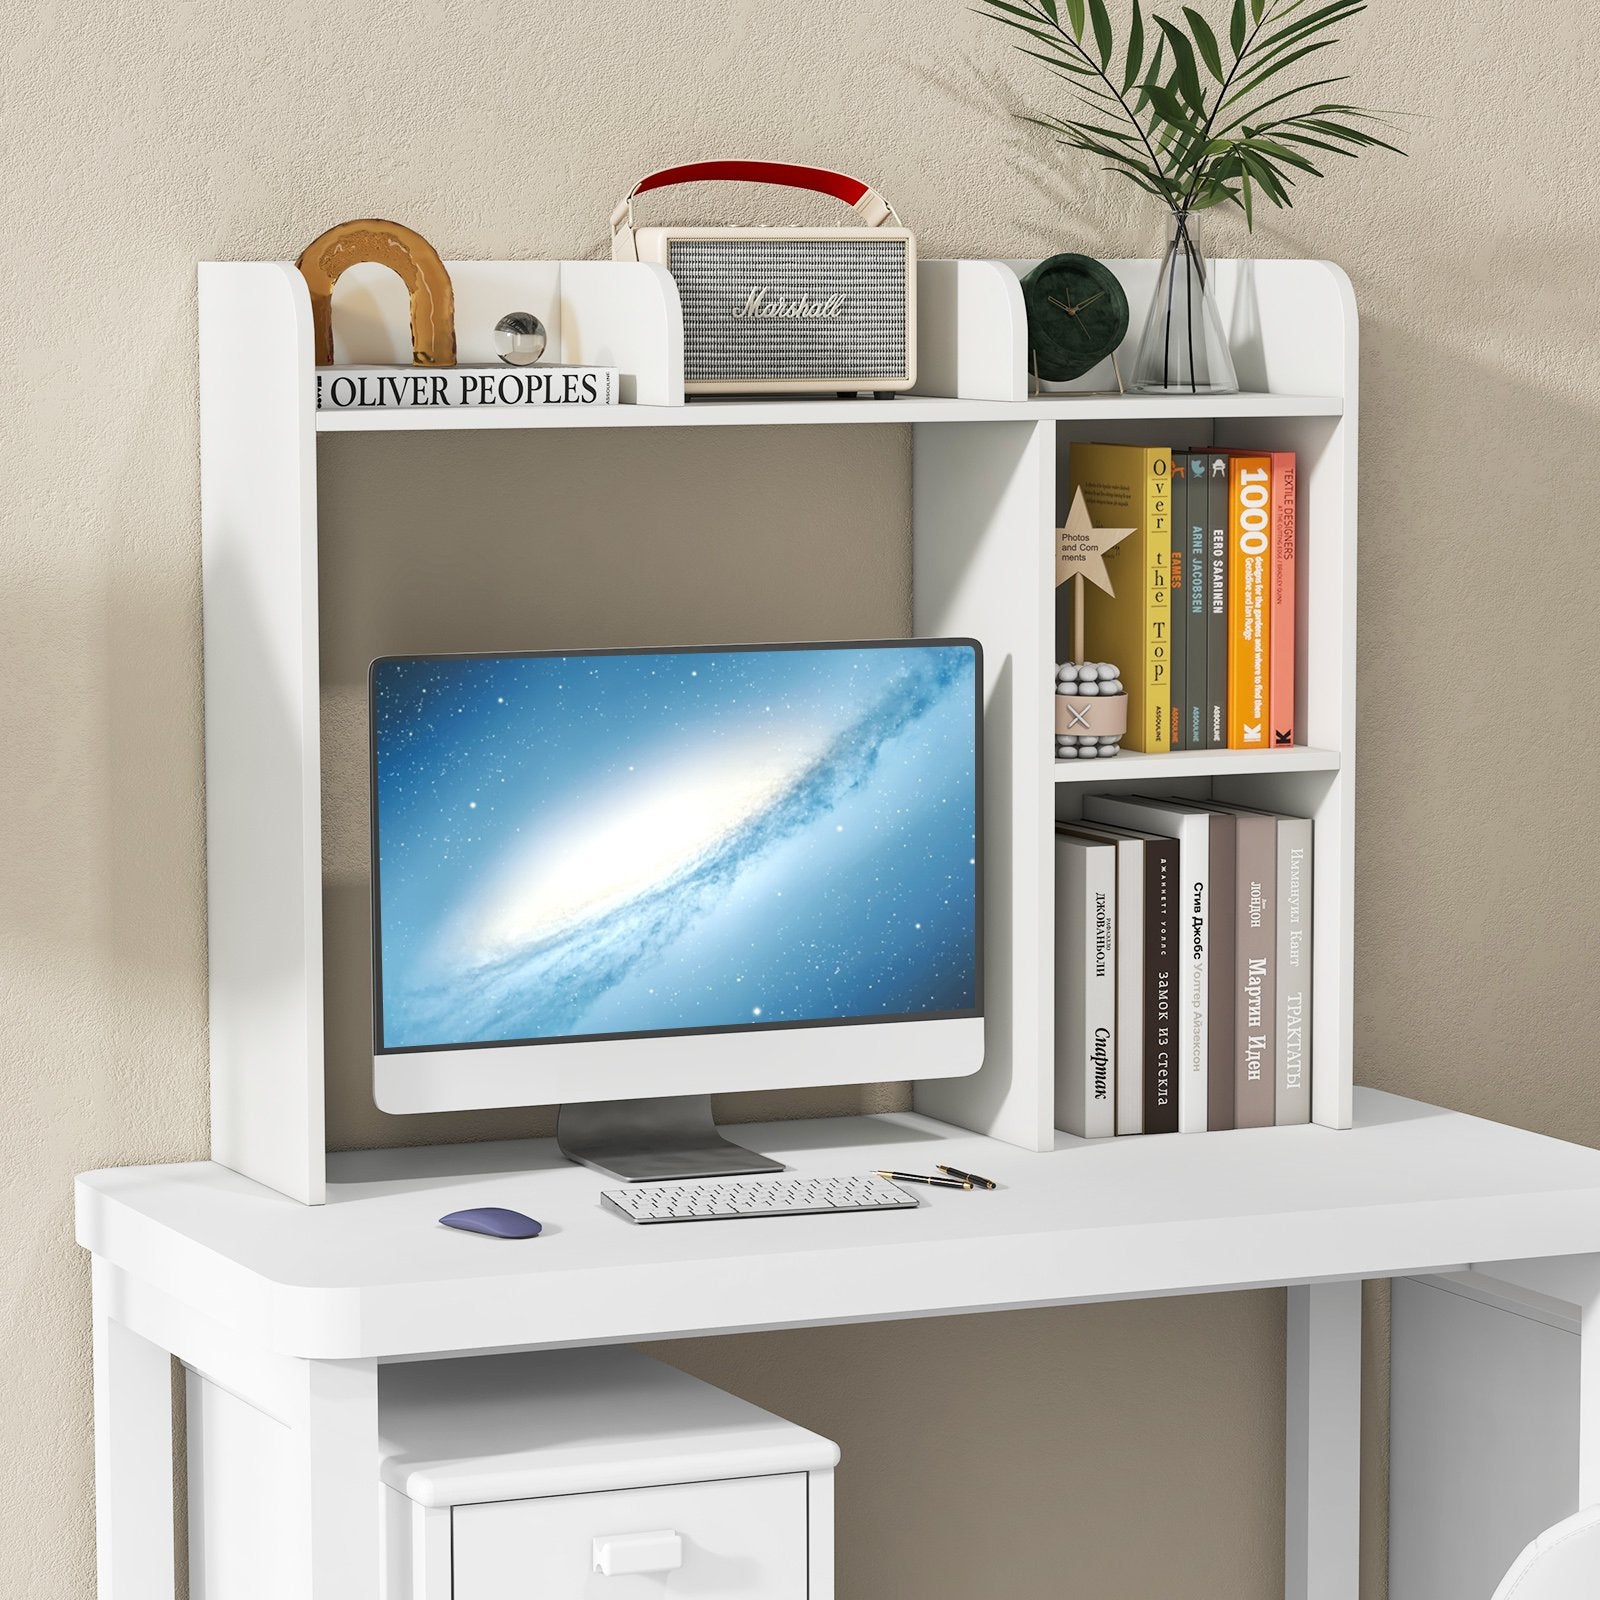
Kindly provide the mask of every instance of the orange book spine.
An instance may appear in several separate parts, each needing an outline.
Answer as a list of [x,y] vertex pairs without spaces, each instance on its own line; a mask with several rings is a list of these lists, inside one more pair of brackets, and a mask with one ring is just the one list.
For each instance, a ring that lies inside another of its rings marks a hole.
[[1269,455],[1240,453],[1230,460],[1229,555],[1230,616],[1229,663],[1229,749],[1268,749],[1267,727],[1270,709],[1270,586],[1272,510],[1272,463]]
[[1270,710],[1271,748],[1290,748],[1296,743],[1296,555],[1297,537],[1296,458],[1294,452],[1272,452],[1272,538],[1270,588]]

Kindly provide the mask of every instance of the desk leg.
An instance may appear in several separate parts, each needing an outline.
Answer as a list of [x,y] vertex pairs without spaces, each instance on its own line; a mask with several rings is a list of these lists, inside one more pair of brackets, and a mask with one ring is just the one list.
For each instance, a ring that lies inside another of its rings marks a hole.
[[1590,1254],[1534,1260],[1475,1263],[1472,1271],[1481,1278],[1501,1280],[1544,1295],[1576,1309],[1579,1319],[1579,1447],[1577,1501],[1579,1508],[1600,1503],[1600,1255]]
[[1359,1588],[1361,1283],[1354,1281],[1295,1286],[1288,1289],[1285,1589],[1287,1600],[1356,1600]]
[[379,1600],[380,1518],[377,1365],[375,1361],[309,1361],[296,1364],[297,1414],[291,1421],[291,1492],[293,1540],[290,1562],[296,1578],[291,1593],[299,1600]]
[[113,1315],[108,1282],[97,1270],[94,1283],[94,1419],[96,1486],[97,1574],[99,1600],[173,1600],[175,1580],[174,1542],[172,1364],[167,1351],[131,1330]]

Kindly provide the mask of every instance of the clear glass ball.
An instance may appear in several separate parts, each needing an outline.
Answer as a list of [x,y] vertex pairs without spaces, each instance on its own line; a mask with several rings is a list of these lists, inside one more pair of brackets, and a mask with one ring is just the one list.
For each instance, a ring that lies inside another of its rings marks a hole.
[[544,353],[547,342],[547,332],[541,320],[532,313],[519,311],[506,314],[494,327],[494,342],[497,352],[503,361],[515,365],[529,365],[537,362]]

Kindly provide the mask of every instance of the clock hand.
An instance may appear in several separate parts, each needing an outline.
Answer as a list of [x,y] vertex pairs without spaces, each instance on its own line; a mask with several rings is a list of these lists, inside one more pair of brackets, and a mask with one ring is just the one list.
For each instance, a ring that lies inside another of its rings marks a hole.
[[1103,290],[1076,306],[1076,310],[1080,311],[1087,308],[1104,295],[1105,291]]
[[1046,296],[1047,300],[1052,304],[1065,311],[1068,315],[1076,317],[1080,307],[1061,300],[1053,296]]

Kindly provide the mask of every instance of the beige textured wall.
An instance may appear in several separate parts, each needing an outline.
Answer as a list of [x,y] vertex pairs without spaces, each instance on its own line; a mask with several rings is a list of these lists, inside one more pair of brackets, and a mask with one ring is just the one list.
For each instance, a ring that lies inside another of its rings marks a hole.
[[[85,1600],[93,1586],[85,1262],[72,1244],[68,1179],[83,1167],[203,1155],[206,1123],[193,262],[289,256],[330,221],[368,213],[405,219],[454,256],[595,254],[612,200],[650,166],[706,154],[765,154],[846,164],[880,183],[937,255],[1151,250],[1158,227],[1148,207],[1006,120],[1044,85],[959,3],[709,0],[626,7],[384,1],[42,5],[5,0],[0,325],[4,691],[0,696],[0,1038],[8,1111],[0,1120],[0,1178],[9,1237],[0,1271],[1,1590],[42,1600]],[[1597,422],[1592,16],[1577,0],[1535,0],[1511,13],[1456,0],[1377,4],[1353,50],[1367,99],[1421,110],[1412,158],[1342,171],[1249,243],[1224,226],[1220,253],[1330,254],[1350,269],[1365,312],[1358,1075],[1363,1080],[1600,1144],[1600,1103],[1589,1088],[1600,858],[1590,843],[1597,720],[1591,626]],[[673,1348],[673,1357],[844,1442],[843,1595],[980,1587],[1019,1596],[1272,1596],[1280,1557],[1281,1297],[1262,1295],[744,1338]],[[359,892],[352,876],[352,720],[363,643],[376,626],[414,628],[417,645],[481,644],[463,595],[478,565],[511,559],[526,589],[502,588],[487,638],[504,643],[631,638],[665,582],[682,635],[890,631],[907,617],[906,444],[899,430],[837,431],[792,443],[741,436],[450,441],[481,472],[457,504],[429,474],[442,442],[342,441],[323,452],[331,530],[324,580],[342,607],[328,636],[329,906],[336,987],[359,972]],[[349,1143],[386,1137],[358,1097],[359,1024],[335,996],[333,1127]],[[384,545],[395,581],[365,597],[350,560]],[[1370,1515],[1367,1594],[1382,1594],[1382,1517]],[[1113,1381],[1085,1386],[1074,1375],[1106,1351]],[[789,563],[780,591],[754,580],[775,551]],[[439,605],[404,586],[405,572],[440,580]],[[1381,1437],[1381,1370],[1368,1418]]]

